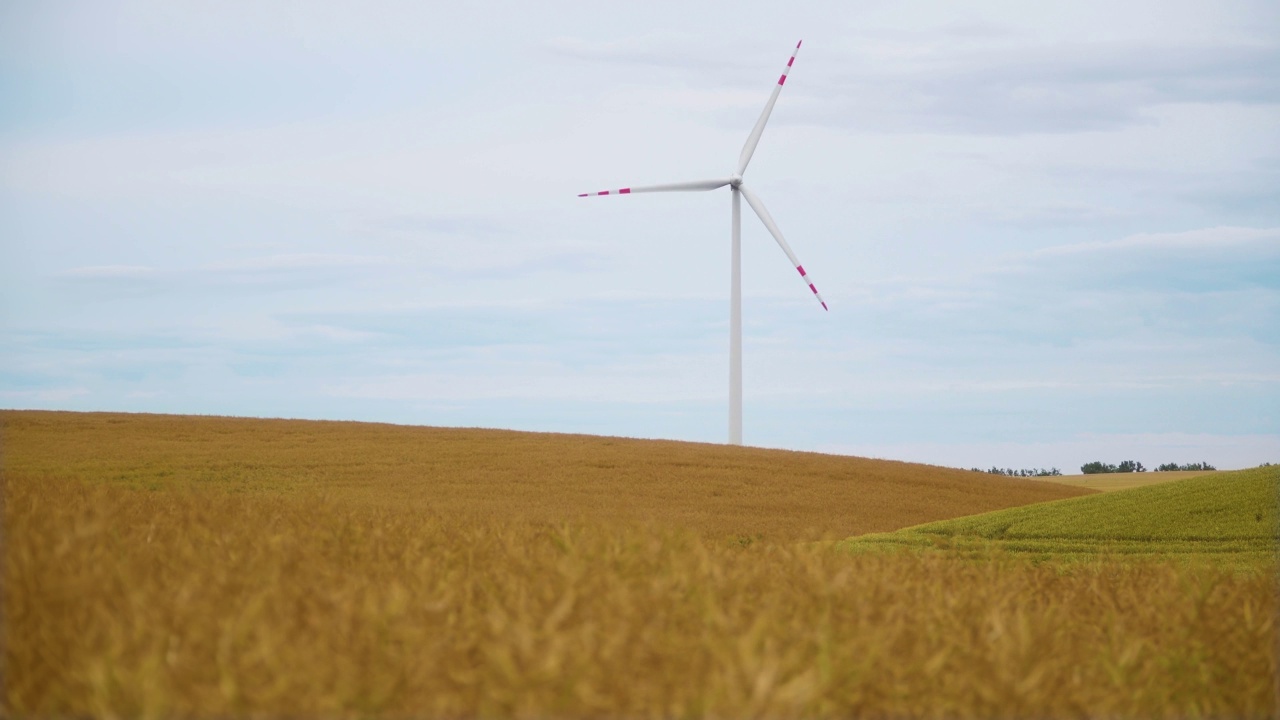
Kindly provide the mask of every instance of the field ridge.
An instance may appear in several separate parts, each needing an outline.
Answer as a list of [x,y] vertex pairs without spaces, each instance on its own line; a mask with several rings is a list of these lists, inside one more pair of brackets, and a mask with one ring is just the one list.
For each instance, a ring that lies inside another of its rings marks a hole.
[[935,466],[837,455],[684,442],[493,430],[422,427],[364,423],[135,414],[0,411],[6,472],[16,478],[63,477],[156,490],[188,484],[234,492],[320,493],[356,505],[411,508],[426,514],[465,514],[554,522],[575,520],[658,524],[696,531],[708,536],[789,541],[836,539],[995,509],[1087,494],[1094,491]]

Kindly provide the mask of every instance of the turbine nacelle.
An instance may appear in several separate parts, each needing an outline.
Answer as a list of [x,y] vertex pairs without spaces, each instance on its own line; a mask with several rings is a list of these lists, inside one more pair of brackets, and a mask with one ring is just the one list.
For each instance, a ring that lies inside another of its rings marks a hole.
[[740,187],[743,181],[741,174],[735,173],[729,177],[729,184],[732,188],[736,189]]

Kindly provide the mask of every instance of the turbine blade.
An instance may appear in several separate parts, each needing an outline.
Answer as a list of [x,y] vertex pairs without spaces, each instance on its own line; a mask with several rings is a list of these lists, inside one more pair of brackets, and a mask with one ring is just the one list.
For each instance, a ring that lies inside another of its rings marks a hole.
[[781,232],[759,198],[744,185],[740,185],[738,189],[751,207],[778,243],[788,258],[795,267],[803,280],[821,304],[824,310],[828,309],[826,304],[813,282],[789,246]]
[[578,197],[634,194],[648,192],[704,191],[713,190],[727,185],[732,181],[728,178],[720,179],[673,183],[636,187],[632,187],[579,194]]
[[751,159],[789,72],[802,42],[797,45],[776,84],[768,101],[742,149],[737,170],[737,175],[743,175]]

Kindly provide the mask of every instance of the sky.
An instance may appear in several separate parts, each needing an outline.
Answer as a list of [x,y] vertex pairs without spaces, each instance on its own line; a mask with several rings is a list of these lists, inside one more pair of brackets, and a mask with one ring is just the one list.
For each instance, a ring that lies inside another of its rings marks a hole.
[[762,225],[743,207],[744,441],[750,445],[972,467],[1076,469],[1086,461],[1207,462],[1225,470],[1280,460],[1280,4],[1273,2],[813,2],[479,3],[104,2],[0,4],[0,407],[358,420],[724,442],[727,437],[730,192],[577,198],[600,189],[728,176],[796,41],[805,41],[744,179],[766,205],[831,308],[824,313]]

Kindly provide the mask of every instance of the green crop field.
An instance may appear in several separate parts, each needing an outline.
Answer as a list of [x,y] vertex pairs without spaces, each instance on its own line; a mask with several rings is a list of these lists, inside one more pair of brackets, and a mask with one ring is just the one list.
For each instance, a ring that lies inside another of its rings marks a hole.
[[843,546],[862,549],[879,547],[934,548],[974,551],[997,550],[1073,556],[1107,553],[1159,555],[1229,555],[1238,560],[1273,561],[1280,535],[1276,505],[1280,496],[1280,467],[1266,467],[1249,470],[1217,473],[1109,493],[1050,502],[918,525],[893,532],[864,535],[847,541]]

